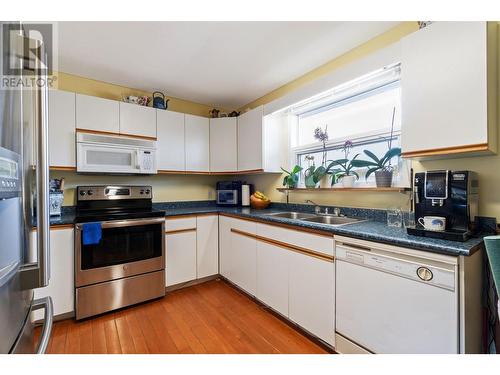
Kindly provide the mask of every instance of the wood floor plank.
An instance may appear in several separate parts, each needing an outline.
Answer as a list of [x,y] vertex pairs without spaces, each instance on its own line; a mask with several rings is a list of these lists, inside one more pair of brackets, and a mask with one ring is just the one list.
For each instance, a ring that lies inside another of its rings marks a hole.
[[98,317],[91,320],[92,324],[92,348],[93,354],[107,354],[107,347],[105,334],[104,321],[107,320],[103,317]]
[[131,309],[128,309],[125,317],[133,340],[135,349],[137,354],[148,354],[149,352],[147,345],[146,340],[141,330],[135,314]]
[[[328,353],[306,336],[237,289],[224,281],[215,280],[169,293],[164,298],[152,301],[83,321],[67,320],[55,323],[48,349],[49,353],[177,353],[282,353],[297,354]],[[38,336],[40,328],[36,328]]]
[[108,354],[121,354],[122,352],[119,338],[114,317],[114,313],[110,313],[112,314],[107,315],[107,319],[104,322],[105,337],[107,350]]
[[135,345],[133,339],[130,332],[128,324],[126,320],[125,314],[122,310],[115,315],[115,322],[119,339],[121,350],[123,354],[135,354],[136,352]]
[[85,354],[92,354],[93,352],[92,348],[93,340],[92,324],[90,320],[88,320],[79,324],[80,346],[80,353]]

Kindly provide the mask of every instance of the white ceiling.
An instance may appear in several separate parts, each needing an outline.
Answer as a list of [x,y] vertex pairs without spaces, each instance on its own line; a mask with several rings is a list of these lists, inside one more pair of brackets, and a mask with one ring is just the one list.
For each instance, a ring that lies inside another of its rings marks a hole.
[[240,107],[287,83],[396,25],[396,22],[60,22],[58,29],[59,71],[148,91],[160,90],[171,96],[209,105],[219,106],[230,109]]

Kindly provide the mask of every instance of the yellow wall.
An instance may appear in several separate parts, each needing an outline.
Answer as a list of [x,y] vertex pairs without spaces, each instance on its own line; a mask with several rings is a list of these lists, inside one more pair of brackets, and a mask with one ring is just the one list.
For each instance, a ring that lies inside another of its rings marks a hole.
[[65,183],[64,206],[76,204],[75,197],[75,188],[79,185],[91,185],[110,184],[151,185],[153,188],[154,202],[177,201],[210,200],[215,199],[215,182],[224,177],[218,176],[188,175],[170,175],[136,176],[82,175],[74,172],[50,171],[50,178],[65,178]]
[[[61,90],[74,92],[115,100],[120,100],[124,97],[129,95],[142,96],[151,96],[153,93],[118,85],[78,76],[62,72],[57,72],[57,88]],[[166,93],[167,97],[171,100],[168,103],[168,108],[174,111],[192,114],[207,117],[209,116],[209,110],[213,108],[212,106],[192,102],[170,96]]]
[[[492,156],[458,158],[452,159],[420,162],[414,161],[413,166],[415,172],[436,169],[467,170],[475,171],[479,174],[480,184],[480,204],[479,211],[481,215],[500,218],[500,155]],[[404,36],[419,29],[416,22],[403,22],[394,28],[295,80],[254,101],[242,107],[242,109],[251,108],[259,105],[268,103],[340,67],[399,40]],[[408,208],[409,196],[401,193],[340,192],[290,192],[290,202],[303,203],[307,199],[311,199],[320,204],[326,204],[357,207],[380,208],[400,207]],[[285,201],[285,195],[275,190],[282,185],[282,178],[275,175],[266,176],[260,175],[258,176],[249,176],[248,180],[254,184],[274,201]],[[498,60],[500,65],[500,55]]]

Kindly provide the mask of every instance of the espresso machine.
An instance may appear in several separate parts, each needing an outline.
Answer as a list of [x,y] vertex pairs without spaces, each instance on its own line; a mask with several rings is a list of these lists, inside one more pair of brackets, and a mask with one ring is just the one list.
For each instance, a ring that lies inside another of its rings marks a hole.
[[[475,233],[478,211],[478,182],[477,173],[470,171],[435,170],[414,174],[414,202],[416,227],[407,229],[408,234],[421,236],[459,241],[465,241]],[[423,227],[421,223],[424,217],[444,217],[446,221],[444,230],[438,231],[428,230]]]

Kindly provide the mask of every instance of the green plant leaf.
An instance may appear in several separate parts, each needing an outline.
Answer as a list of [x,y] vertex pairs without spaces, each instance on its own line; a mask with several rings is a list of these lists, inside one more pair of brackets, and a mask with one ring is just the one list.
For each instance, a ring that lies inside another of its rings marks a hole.
[[297,165],[296,164],[292,170],[291,174],[296,174],[303,170],[303,168],[301,166]]
[[377,164],[380,164],[380,159],[372,152],[368,150],[364,150],[363,152],[369,157],[374,160]]
[[378,166],[378,164],[374,162],[365,160],[352,160],[351,164],[352,164],[353,167],[358,168],[374,166]]
[[400,156],[401,154],[401,148],[400,148],[396,147],[398,148],[393,148],[387,151],[382,160],[381,163],[382,166],[385,166],[386,163],[390,161],[393,157]]
[[373,168],[372,168],[368,170],[365,176],[365,179],[369,179],[367,178],[373,173],[381,169],[382,168],[378,166]]

